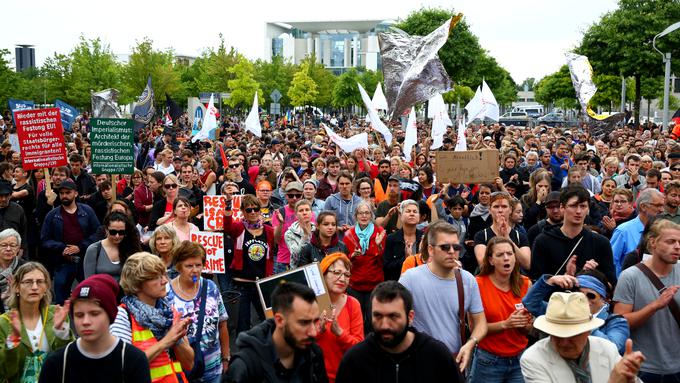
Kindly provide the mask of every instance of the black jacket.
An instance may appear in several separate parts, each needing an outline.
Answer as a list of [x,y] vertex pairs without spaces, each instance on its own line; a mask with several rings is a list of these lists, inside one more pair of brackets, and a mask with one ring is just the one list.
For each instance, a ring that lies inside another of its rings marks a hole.
[[348,250],[345,244],[341,241],[339,241],[337,234],[332,239],[329,247],[325,249],[322,248],[318,241],[318,234],[314,233],[309,243],[307,243],[301,248],[297,267],[316,262],[321,262],[326,255],[336,252],[341,252],[347,255]]
[[[268,319],[250,330],[239,335],[236,342],[239,351],[233,355],[227,372],[222,379],[222,383],[245,383],[278,382],[282,381],[277,375],[279,368],[274,366],[278,363],[272,337],[275,326],[274,319]],[[290,375],[290,379],[285,381],[291,383],[303,383],[328,382],[322,351],[318,345],[314,343],[306,350],[297,352],[295,356],[295,366]]]
[[547,219],[542,219],[535,224],[531,226],[527,232],[527,239],[528,237],[530,247],[533,247],[534,243],[539,234],[554,227],[560,227],[563,222],[559,222],[555,224],[552,224],[547,221]]
[[336,378],[336,383],[348,383],[419,382],[426,383],[445,382],[449,383],[464,382],[458,372],[458,366],[444,344],[426,334],[412,330],[415,334],[414,341],[408,349],[400,354],[391,354],[382,349],[377,342],[373,332],[365,340],[347,351],[340,364]]
[[[383,255],[383,262],[384,280],[398,280],[401,274],[402,265],[406,257],[405,252],[405,242],[403,229],[400,229],[387,236],[384,254]],[[422,230],[416,230],[416,246],[419,246],[423,234]]]
[[22,248],[26,249],[27,239],[27,231],[28,223],[23,208],[15,202],[10,201],[7,207],[0,209],[0,231],[11,228],[15,230],[20,234],[22,241]]
[[[584,228],[575,238],[568,238],[561,232],[561,226],[556,226],[544,231],[536,238],[532,251],[530,276],[535,280],[544,274],[563,274],[566,270],[566,260],[573,248],[573,255],[577,255],[577,270],[581,270],[587,260],[594,259],[598,264],[597,269],[605,275],[610,283],[615,284],[617,279],[613,262],[612,248],[606,237]],[[565,267],[559,267],[565,262]],[[582,242],[576,244],[583,237]]]

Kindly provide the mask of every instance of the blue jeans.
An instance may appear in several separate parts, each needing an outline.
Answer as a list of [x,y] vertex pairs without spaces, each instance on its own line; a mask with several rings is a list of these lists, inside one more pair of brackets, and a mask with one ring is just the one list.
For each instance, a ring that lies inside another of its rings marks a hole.
[[273,272],[274,274],[278,274],[284,272],[288,270],[289,264],[285,263],[276,262],[274,263]]
[[232,272],[230,269],[226,269],[224,274],[215,274],[219,286],[220,292],[221,293],[223,294],[232,289],[233,281]]
[[647,372],[640,371],[638,376],[643,382],[648,383],[680,383],[680,373],[668,374],[660,375],[662,374],[655,374]]
[[521,354],[514,357],[501,357],[488,352],[477,347],[473,361],[469,383],[474,383],[478,382],[487,383],[491,382],[506,383],[523,383],[524,381],[520,365],[520,360]]
[[238,315],[237,326],[236,330],[238,334],[251,328],[251,304],[255,309],[260,321],[264,321],[265,319],[264,311],[262,307],[256,287],[254,282],[242,282],[234,281],[233,288],[240,293]]
[[54,286],[55,296],[54,300],[56,304],[62,305],[69,297],[73,283],[77,275],[77,264],[73,263],[65,263],[56,267],[54,273]]

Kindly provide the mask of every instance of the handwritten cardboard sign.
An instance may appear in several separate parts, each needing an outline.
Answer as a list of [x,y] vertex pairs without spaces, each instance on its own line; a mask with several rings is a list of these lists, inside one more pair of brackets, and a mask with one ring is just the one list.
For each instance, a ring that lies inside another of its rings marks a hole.
[[224,274],[226,268],[224,254],[224,238],[223,233],[219,232],[193,231],[190,234],[191,242],[197,243],[203,246],[206,251],[206,263],[203,272],[219,274]]
[[[224,222],[223,222],[225,206],[226,206],[226,196],[220,195],[213,196],[203,196],[204,211],[203,215],[204,225],[204,229],[208,231],[222,231]],[[243,217],[243,213],[240,209],[241,203],[241,195],[234,195],[232,198],[232,220],[236,222],[242,221]]]
[[435,166],[437,181],[442,182],[465,183],[475,183],[490,182],[499,176],[499,168],[500,164],[499,153],[497,150],[473,150],[469,151],[436,151],[436,164]]

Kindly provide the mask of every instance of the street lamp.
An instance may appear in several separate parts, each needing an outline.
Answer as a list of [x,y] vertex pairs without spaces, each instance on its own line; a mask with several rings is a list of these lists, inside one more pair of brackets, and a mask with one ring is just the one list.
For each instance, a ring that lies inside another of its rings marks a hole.
[[663,121],[662,130],[668,128],[669,120],[669,104],[670,82],[671,58],[671,52],[664,53],[657,49],[655,43],[656,39],[664,36],[680,28],[680,22],[676,22],[668,27],[660,33],[656,35],[653,39],[653,48],[662,55],[665,66],[664,89],[663,116]]

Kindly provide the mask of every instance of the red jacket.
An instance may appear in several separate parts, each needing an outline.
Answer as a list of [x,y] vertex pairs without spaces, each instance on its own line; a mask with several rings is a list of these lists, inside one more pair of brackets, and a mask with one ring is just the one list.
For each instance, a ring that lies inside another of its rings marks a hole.
[[[231,215],[224,218],[224,234],[231,236],[234,244],[234,253],[232,262],[230,268],[234,270],[243,270],[243,242],[245,230],[245,227],[242,222],[234,222]],[[266,257],[265,277],[273,275],[273,270],[275,254],[273,254],[274,244],[274,229],[268,225],[264,225],[263,227],[267,240],[268,248],[268,253]]]
[[[349,287],[360,292],[369,292],[373,290],[377,284],[384,281],[383,264],[383,254],[386,240],[386,236],[382,227],[374,225],[374,232],[370,239],[368,248],[365,254],[353,257],[351,256],[356,248],[360,248],[359,239],[355,232],[356,226],[347,231],[343,240],[348,249],[348,254],[351,258],[352,266],[350,282]],[[383,233],[381,242],[378,244],[376,238],[379,233]]]

